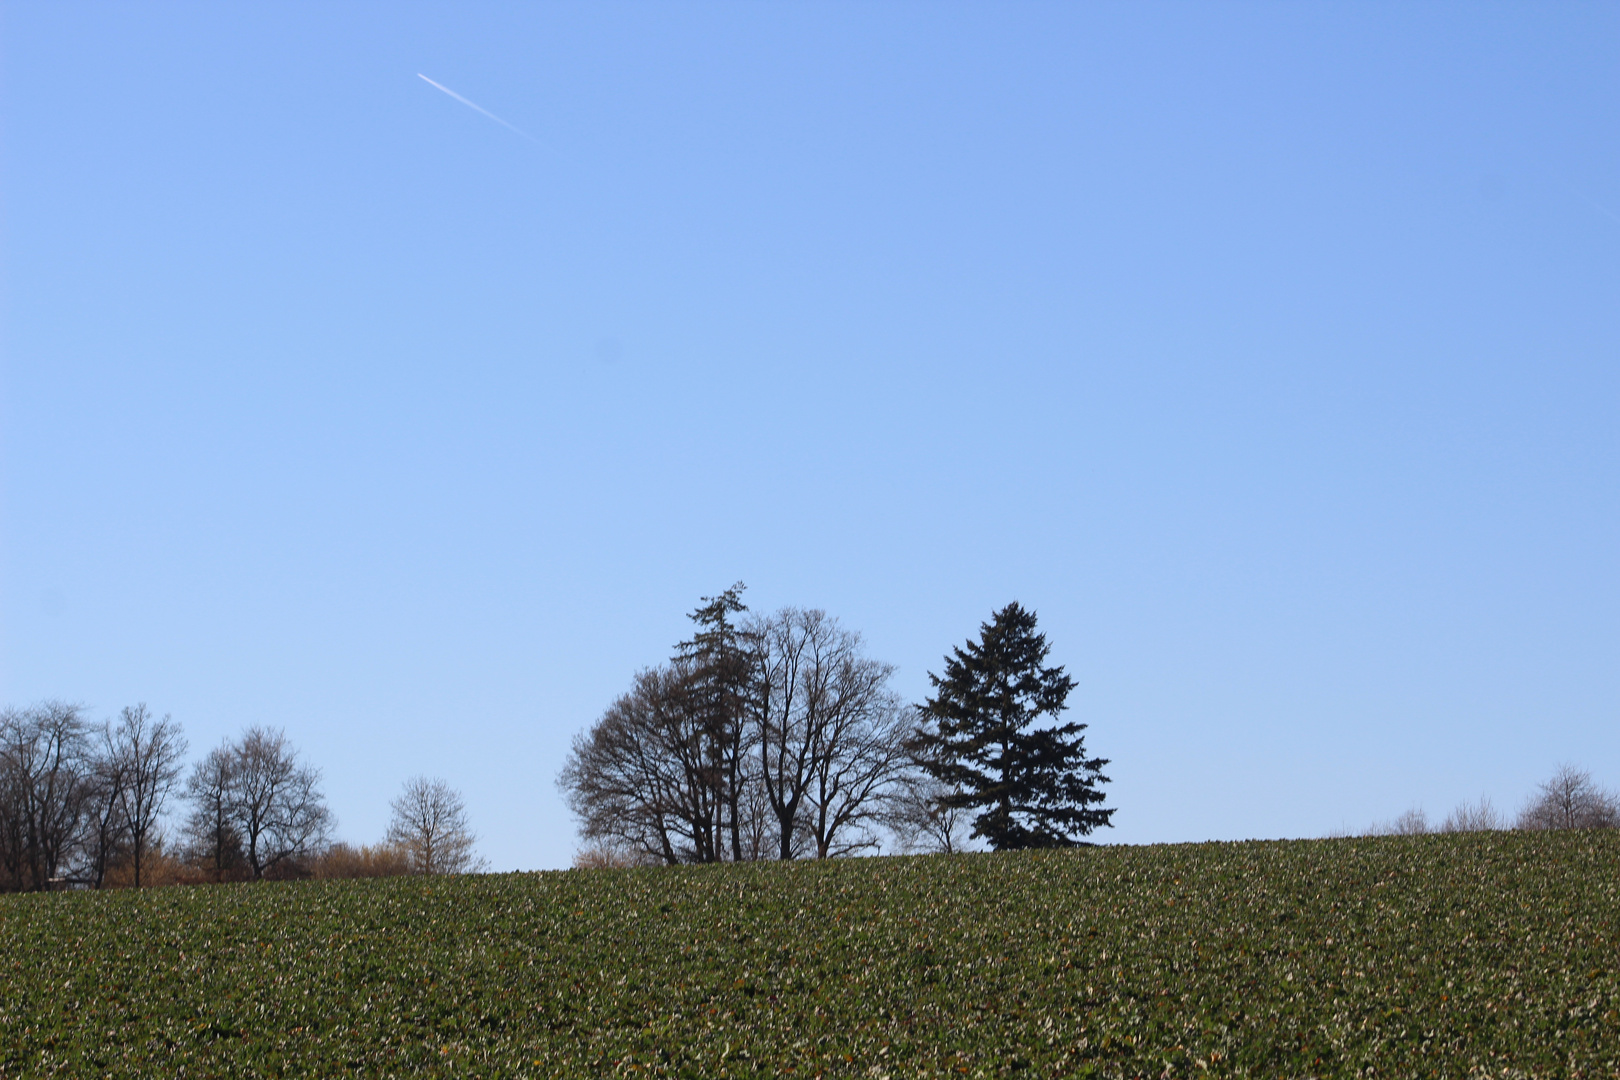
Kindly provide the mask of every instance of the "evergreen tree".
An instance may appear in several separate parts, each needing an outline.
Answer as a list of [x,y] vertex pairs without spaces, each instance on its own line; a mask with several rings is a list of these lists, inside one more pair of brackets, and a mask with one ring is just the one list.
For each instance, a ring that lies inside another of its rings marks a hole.
[[684,676],[684,698],[695,718],[693,733],[703,744],[694,748],[694,758],[702,763],[702,782],[712,793],[716,813],[707,836],[698,842],[699,861],[724,861],[728,842],[732,861],[743,860],[742,802],[746,780],[744,770],[748,747],[745,713],[752,674],[742,636],[730,617],[747,611],[740,597],[745,585],[739,581],[716,597],[703,597],[703,605],[689,615],[699,628],[692,638],[677,644],[676,661]]
[[951,790],[939,802],[946,807],[979,811],[971,836],[985,838],[994,850],[1077,846],[1098,826],[1110,825],[1113,809],[1102,809],[1105,759],[1085,757],[1081,723],[1055,723],[1075,682],[1059,667],[1041,667],[1050,649],[1043,635],[1036,632],[1036,616],[1014,601],[981,626],[980,637],[946,658],[944,676],[929,675],[936,692],[920,709],[924,722],[916,737],[915,750],[923,767]]

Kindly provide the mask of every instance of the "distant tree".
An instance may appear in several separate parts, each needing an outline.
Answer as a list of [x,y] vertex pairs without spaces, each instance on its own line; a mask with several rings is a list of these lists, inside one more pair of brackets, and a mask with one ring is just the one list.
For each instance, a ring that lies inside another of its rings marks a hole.
[[108,765],[105,771],[118,779],[114,788],[117,805],[116,817],[127,840],[127,851],[132,864],[134,888],[141,888],[144,856],[151,846],[163,809],[181,774],[181,761],[187,745],[180,728],[167,716],[155,721],[144,704],[124,708],[107,741]]
[[677,644],[674,665],[684,682],[680,696],[682,707],[687,711],[703,755],[694,779],[709,786],[716,811],[712,825],[715,834],[696,845],[712,856],[702,861],[743,860],[750,759],[750,728],[746,722],[752,672],[743,639],[731,617],[747,610],[740,597],[745,585],[739,581],[716,597],[703,597],[702,605],[689,616],[698,628],[691,638]]
[[1420,807],[1412,807],[1391,821],[1375,823],[1366,833],[1370,836],[1409,836],[1426,835],[1432,831],[1425,811]]
[[1450,833],[1495,831],[1504,828],[1504,822],[1489,798],[1482,796],[1478,802],[1473,804],[1465,803],[1460,804],[1450,813],[1441,826],[1441,832]]
[[927,724],[916,735],[927,771],[951,791],[940,800],[944,806],[978,811],[971,832],[997,850],[1076,846],[1098,826],[1110,825],[1114,809],[1102,809],[1105,759],[1086,757],[1083,739],[1084,724],[1055,722],[1074,684],[1061,667],[1042,667],[1050,649],[1043,635],[1036,632],[1036,616],[1015,602],[995,613],[979,635],[946,658],[944,676],[929,675],[936,693],[921,708]]
[[321,771],[301,761],[280,730],[250,727],[237,744],[232,804],[233,818],[241,836],[245,856],[256,880],[316,854],[325,845],[333,821],[319,787]]
[[643,853],[624,848],[618,848],[605,845],[591,845],[578,849],[572,863],[572,867],[579,870],[600,869],[621,869],[639,866],[657,865],[658,860],[651,859]]
[[939,780],[925,765],[925,755],[939,748],[935,740],[913,736],[906,744],[911,766],[901,773],[885,797],[884,820],[902,852],[956,853],[968,849],[972,824],[968,810],[947,801],[947,797],[956,793],[955,789]]
[[393,815],[387,836],[387,843],[406,853],[414,874],[443,875],[473,872],[484,868],[474,849],[476,839],[470,828],[464,803],[460,795],[442,779],[417,776],[407,781],[402,792],[391,804]]
[[302,864],[316,855],[326,844],[333,821],[320,790],[320,770],[303,762],[280,730],[250,726],[237,741],[228,741],[195,766],[186,790],[193,809],[187,825],[195,853],[200,851],[221,875],[237,844],[253,880],[299,872]]
[[1517,824],[1518,829],[1535,830],[1614,828],[1620,825],[1620,797],[1599,787],[1588,772],[1567,764],[1559,766],[1551,779],[1539,786],[1540,793],[1520,813]]
[[948,804],[944,799],[954,791],[925,773],[911,778],[897,787],[888,804],[885,823],[894,835],[900,851],[904,853],[932,852],[949,854],[967,850],[972,826],[968,814],[963,808]]
[[123,806],[124,762],[114,753],[114,731],[112,723],[104,723],[98,731],[98,749],[91,757],[81,853],[83,882],[96,890],[106,885],[108,870],[124,856],[126,829],[122,810]]
[[246,860],[236,822],[235,785],[237,758],[236,747],[229,742],[209,752],[205,758],[195,764],[189,777],[185,797],[191,808],[184,825],[189,859],[216,882],[234,879],[246,871]]
[[909,764],[904,745],[909,726],[906,711],[889,686],[894,666],[864,656],[860,635],[845,629],[822,611],[789,608],[750,624],[747,636],[752,645],[751,743],[758,747],[758,775],[776,826],[776,857],[793,859],[802,845],[821,859],[873,846],[874,840],[864,825],[882,816],[884,793]]
[[581,837],[588,844],[628,850],[668,863],[722,861],[726,850],[722,842],[723,803],[714,765],[725,753],[709,745],[715,729],[686,696],[691,683],[680,661],[669,665],[639,672],[629,692],[614,701],[590,730],[577,736],[558,781],[581,824]]
[[92,765],[87,726],[79,706],[48,700],[26,709],[8,709],[0,714],[0,890],[35,891],[50,888],[77,853],[92,789]]

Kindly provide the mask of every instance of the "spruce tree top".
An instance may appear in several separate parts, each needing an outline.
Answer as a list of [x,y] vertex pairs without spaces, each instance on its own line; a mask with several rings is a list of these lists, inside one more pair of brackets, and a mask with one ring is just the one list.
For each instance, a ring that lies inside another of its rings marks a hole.
[[1050,650],[1044,636],[1036,631],[1036,615],[1013,602],[980,627],[980,638],[956,649],[945,659],[944,676],[929,675],[936,694],[920,708],[925,724],[916,741],[924,768],[954,790],[941,801],[952,807],[980,809],[972,835],[985,838],[994,849],[1076,846],[1097,827],[1110,824],[1113,809],[1102,809],[1105,759],[1085,757],[1082,723],[1055,723],[1075,682],[1059,667],[1042,667]]

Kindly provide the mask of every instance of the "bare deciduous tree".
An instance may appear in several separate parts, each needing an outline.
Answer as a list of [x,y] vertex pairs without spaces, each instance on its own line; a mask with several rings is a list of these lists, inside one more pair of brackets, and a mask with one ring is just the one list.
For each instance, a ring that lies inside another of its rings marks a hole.
[[237,754],[233,745],[228,743],[210,751],[208,755],[194,766],[187,783],[186,798],[192,807],[185,823],[189,858],[216,882],[233,879],[245,866],[245,857],[233,813],[233,796]]
[[622,869],[640,866],[657,865],[661,860],[650,858],[644,853],[631,850],[627,848],[617,848],[604,845],[591,845],[578,850],[572,862],[572,868],[581,870],[598,869]]
[[74,853],[80,837],[91,790],[91,769],[87,728],[79,706],[49,700],[26,709],[0,712],[0,890],[42,890],[50,887]]
[[[854,653],[836,659],[830,672],[818,672],[808,714],[814,735],[811,745],[811,780],[806,793],[805,828],[818,858],[849,854],[877,844],[866,825],[882,816],[882,796],[890,783],[905,769],[908,759],[903,746],[908,729],[908,714],[899,698],[887,687],[894,668]],[[859,637],[851,634],[851,645],[858,650]]]
[[109,722],[100,728],[100,748],[91,763],[82,846],[83,880],[91,887],[99,889],[106,883],[108,870],[121,858],[126,832],[122,815],[123,766],[113,751],[113,727]]
[[871,846],[875,839],[864,826],[881,815],[881,794],[905,767],[906,712],[888,686],[894,667],[864,656],[860,634],[845,629],[823,611],[787,608],[748,624],[754,672],[751,715],[759,757],[759,782],[776,823],[776,857],[791,860],[804,850],[822,858]]
[[442,779],[419,776],[407,781],[401,793],[391,804],[393,814],[386,841],[405,852],[414,874],[441,875],[474,872],[485,867],[474,851],[475,838],[469,825],[462,797]]
[[249,727],[237,745],[232,804],[234,817],[254,879],[262,879],[266,872],[315,853],[324,845],[333,822],[319,787],[320,770],[300,761],[280,730]]
[[[972,817],[969,811],[946,797],[954,793],[950,787],[938,779],[925,767],[924,756],[939,745],[935,739],[912,737],[905,742],[911,765],[898,778],[885,800],[884,823],[894,835],[901,852],[923,852],[954,853],[969,849]],[[926,720],[919,721],[918,734],[923,732],[922,725]]]
[[1540,793],[1521,811],[1517,823],[1518,829],[1537,830],[1608,828],[1620,827],[1620,797],[1599,787],[1588,772],[1567,764],[1559,766],[1552,778],[1540,785]]
[[632,850],[668,863],[718,861],[722,855],[722,800],[712,763],[720,756],[710,744],[711,730],[693,709],[685,691],[690,684],[680,663],[639,672],[630,692],[617,699],[590,730],[578,736],[559,779],[588,843]]
[[225,743],[195,767],[187,787],[193,810],[187,830],[222,872],[233,840],[238,845],[254,880],[296,870],[299,863],[312,857],[325,846],[333,821],[319,787],[320,771],[301,761],[280,730],[250,726],[238,741]]
[[1391,821],[1375,823],[1368,831],[1366,835],[1373,836],[1414,836],[1427,834],[1432,831],[1425,812],[1419,807],[1412,807]]
[[951,790],[940,782],[924,774],[907,778],[890,797],[884,821],[895,835],[900,851],[907,853],[957,853],[968,849],[972,822],[969,811],[944,801]]
[[1488,797],[1482,796],[1476,804],[1460,803],[1445,820],[1441,826],[1441,831],[1447,833],[1494,831],[1504,828],[1504,822]]
[[151,846],[164,806],[181,773],[181,760],[187,745],[180,728],[167,716],[155,721],[144,704],[124,708],[107,741],[108,774],[116,777],[117,816],[128,842],[128,852],[132,863],[134,888],[141,888],[143,859]]

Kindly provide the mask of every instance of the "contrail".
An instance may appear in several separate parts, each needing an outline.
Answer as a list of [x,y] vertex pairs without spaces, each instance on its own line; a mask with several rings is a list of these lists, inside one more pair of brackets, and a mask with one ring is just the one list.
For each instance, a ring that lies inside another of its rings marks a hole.
[[425,74],[417,73],[424,81],[462,103],[529,140],[538,144],[538,140],[515,126],[446,87],[429,78]]

